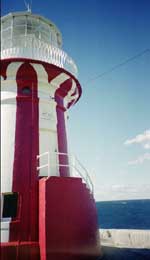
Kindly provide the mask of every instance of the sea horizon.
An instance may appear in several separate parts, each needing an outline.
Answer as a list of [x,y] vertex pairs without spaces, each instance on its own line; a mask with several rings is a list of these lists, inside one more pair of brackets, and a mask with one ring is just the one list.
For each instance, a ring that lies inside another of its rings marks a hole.
[[96,203],[101,202],[107,202],[120,201],[134,201],[141,200],[139,201],[144,200],[150,200],[150,198],[127,198],[125,199],[117,199],[107,200],[103,199],[105,200],[96,200],[95,199]]

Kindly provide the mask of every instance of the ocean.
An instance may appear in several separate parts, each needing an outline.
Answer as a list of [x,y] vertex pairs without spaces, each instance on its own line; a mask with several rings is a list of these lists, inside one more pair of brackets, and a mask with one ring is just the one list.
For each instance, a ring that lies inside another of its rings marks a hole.
[[113,229],[111,228],[120,229],[141,229],[150,230],[150,199],[144,199],[140,200],[128,200],[114,201],[110,201],[96,202],[97,209],[98,213],[98,223],[100,228],[105,229]]
[[[98,215],[98,220],[99,228],[104,229],[131,229],[146,230],[150,230],[150,199],[144,199],[140,200],[128,200],[114,201],[110,201],[96,202],[96,204]],[[103,246],[102,249],[103,253],[103,257],[98,259],[107,260],[150,260],[150,249],[138,249],[118,248]]]

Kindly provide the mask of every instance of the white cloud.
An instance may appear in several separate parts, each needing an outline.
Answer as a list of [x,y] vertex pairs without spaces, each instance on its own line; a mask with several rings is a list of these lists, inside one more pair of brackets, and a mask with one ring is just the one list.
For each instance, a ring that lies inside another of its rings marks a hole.
[[[144,131],[144,133],[138,135],[131,139],[126,140],[124,143],[125,145],[140,144],[141,144],[144,149],[146,150],[150,149],[150,129],[148,129]],[[128,165],[134,165],[143,164],[144,161],[149,160],[150,160],[150,153],[144,153],[144,154],[140,156],[136,159],[132,161],[130,161],[129,160]]]
[[131,161],[128,162],[128,165],[132,165],[143,164],[144,161],[146,160],[150,160],[150,153],[146,153],[140,156],[135,160]]
[[146,149],[150,149],[150,143],[146,143],[145,145],[144,143],[144,148]]
[[143,133],[138,135],[134,138],[126,140],[124,144],[126,145],[137,144],[142,144],[142,146],[146,149],[150,149],[150,129],[147,130],[143,132],[145,133]]
[[150,186],[149,184],[145,184],[141,185],[140,184],[136,185],[104,185],[98,186],[98,184],[95,188],[95,197],[96,201],[100,201],[115,200],[119,200],[138,199],[150,199]]

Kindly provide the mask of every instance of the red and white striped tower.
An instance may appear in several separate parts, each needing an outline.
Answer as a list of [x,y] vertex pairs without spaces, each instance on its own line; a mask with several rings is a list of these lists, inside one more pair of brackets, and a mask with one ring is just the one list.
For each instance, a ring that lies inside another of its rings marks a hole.
[[[57,254],[62,255],[74,254],[78,255],[82,254],[87,256],[87,252],[85,252],[85,245],[89,245],[89,255],[98,255],[100,251],[98,243],[99,243],[95,206],[94,200],[88,192],[80,178],[72,178],[70,174],[66,128],[66,110],[77,102],[81,94],[81,88],[77,78],[77,69],[75,63],[61,48],[62,41],[60,32],[52,22],[38,15],[35,15],[30,12],[20,12],[18,13],[11,13],[3,17],[1,26],[2,34],[1,59],[2,57],[1,76],[2,104],[2,123],[1,138],[2,156],[1,160],[2,164],[2,182],[1,187],[2,197],[2,221],[1,225],[2,229],[2,259],[40,259],[57,259]],[[85,218],[90,208],[94,211],[87,221]],[[78,198],[85,203],[85,207],[75,202]],[[81,226],[86,231],[83,235],[78,228]],[[81,210],[80,215],[76,217],[76,212]],[[89,224],[94,226],[89,228]]]

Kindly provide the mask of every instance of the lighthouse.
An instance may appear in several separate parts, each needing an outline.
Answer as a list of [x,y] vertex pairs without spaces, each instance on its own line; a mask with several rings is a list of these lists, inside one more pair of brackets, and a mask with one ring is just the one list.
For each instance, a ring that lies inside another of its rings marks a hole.
[[62,48],[62,36],[55,24],[43,17],[27,11],[8,14],[1,19],[1,98],[1,196],[1,236],[2,260],[14,259],[18,260],[39,259],[43,260],[72,259],[94,259],[101,254],[96,209],[93,193],[93,186],[89,174],[79,161],[69,153],[66,128],[68,110],[79,100],[82,91],[77,76],[77,68],[75,63]]

